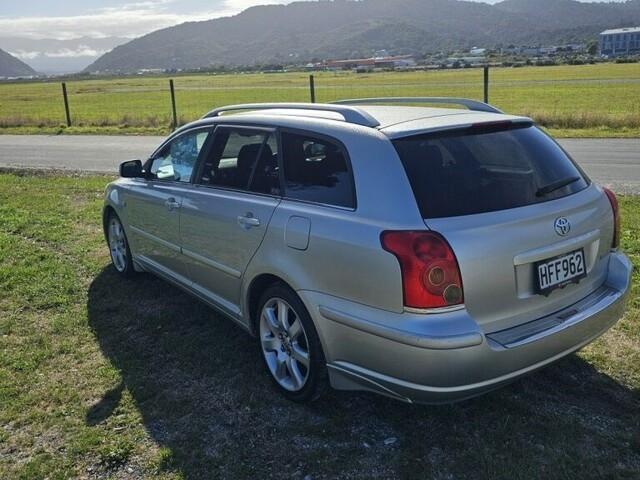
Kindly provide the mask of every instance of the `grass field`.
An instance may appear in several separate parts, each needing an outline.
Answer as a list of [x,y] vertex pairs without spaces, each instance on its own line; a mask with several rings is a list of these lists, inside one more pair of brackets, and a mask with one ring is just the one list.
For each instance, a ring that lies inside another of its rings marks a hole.
[[624,224],[622,243],[635,265],[633,295],[626,317],[610,332],[585,350],[510,386],[477,399],[450,406],[411,406],[367,394],[333,393],[307,407],[286,402],[272,388],[261,368],[254,342],[240,330],[188,296],[147,274],[121,281],[110,266],[100,228],[101,196],[108,177],[61,176],[1,173],[0,186],[0,479],[93,479],[306,478],[573,479],[638,478],[640,458],[640,197],[621,197]]
[[[599,64],[597,65],[512,68],[495,68],[491,70],[490,102],[507,111],[531,116],[559,136],[640,136],[640,64]],[[74,129],[69,132],[167,133],[171,120],[171,108],[167,77],[129,77],[68,82],[69,100]],[[483,69],[464,69],[440,71],[372,73],[366,74],[321,72],[315,74],[317,99],[321,102],[347,98],[378,96],[458,96],[481,99],[483,95]],[[273,74],[197,75],[175,77],[177,109],[181,124],[198,118],[212,108],[226,104],[268,101],[309,101],[308,75],[304,73]],[[29,82],[0,84],[0,132],[24,133],[43,132],[50,133],[63,132],[65,118],[60,83]]]

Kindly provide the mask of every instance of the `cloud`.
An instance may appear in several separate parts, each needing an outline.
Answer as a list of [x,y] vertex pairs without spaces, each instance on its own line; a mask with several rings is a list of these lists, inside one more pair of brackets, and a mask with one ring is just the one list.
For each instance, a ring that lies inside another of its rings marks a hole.
[[173,10],[175,0],[150,0],[129,3],[118,7],[104,7],[82,15],[51,17],[0,17],[0,37],[15,37],[39,39],[48,38],[66,40],[84,37],[101,38],[113,36],[131,38],[143,35],[155,30],[190,21],[200,21],[223,16],[233,15],[253,5],[269,3],[287,3],[283,0],[224,0],[213,10],[185,13]]
[[41,56],[41,52],[37,51],[32,51],[16,50],[18,51],[14,51],[8,52],[12,55],[22,60],[31,60]]
[[44,55],[51,58],[65,58],[88,57],[96,57],[101,55],[107,52],[107,50],[99,50],[91,48],[85,45],[80,45],[74,49],[66,48],[51,52],[45,52]]

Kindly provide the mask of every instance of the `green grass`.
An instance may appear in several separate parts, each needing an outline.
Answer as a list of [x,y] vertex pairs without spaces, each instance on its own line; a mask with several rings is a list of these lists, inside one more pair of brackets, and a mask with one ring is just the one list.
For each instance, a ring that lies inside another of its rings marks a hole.
[[[490,101],[507,112],[530,115],[557,135],[600,136],[640,136],[640,64],[599,64],[582,66],[495,68],[491,70]],[[0,84],[0,132],[89,133],[101,132],[110,133],[167,133],[171,120],[171,109],[167,77],[154,76],[68,81],[69,99],[74,130],[63,128],[65,118],[60,83],[32,82]],[[309,101],[308,75],[304,73],[272,74],[195,75],[175,77],[177,104],[180,124],[196,119],[212,108],[226,104],[271,101]],[[420,72],[393,72],[364,74],[319,72],[315,74],[317,99],[321,102],[347,98],[378,96],[458,96],[481,99],[483,95],[482,69]]]
[[[110,267],[100,227],[102,192],[110,178],[99,176],[59,176],[33,173],[0,173],[0,479],[135,478],[181,479],[202,478],[402,478],[502,478],[507,479],[638,478],[640,462],[640,197],[622,197],[623,245],[635,264],[633,295],[626,316],[613,330],[579,353],[510,386],[471,401],[449,406],[411,406],[371,395],[336,392],[309,406],[294,405],[281,398],[271,387],[251,338],[188,295],[146,274],[122,281]],[[390,446],[383,442],[392,436],[398,440]]]

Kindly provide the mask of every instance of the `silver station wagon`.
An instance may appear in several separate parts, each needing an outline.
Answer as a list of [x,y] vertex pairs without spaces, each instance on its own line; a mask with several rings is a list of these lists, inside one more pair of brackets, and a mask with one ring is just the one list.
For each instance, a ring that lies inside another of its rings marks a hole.
[[496,388],[574,352],[606,332],[623,314],[632,268],[628,258],[618,249],[620,224],[615,194],[593,183],[560,146],[526,118],[507,115],[485,103],[453,98],[391,98],[346,101],[335,104],[249,104],[218,109],[173,133],[143,165],[139,159],[121,164],[121,178],[107,186],[104,210],[104,228],[114,266],[124,276],[145,270],[181,287],[237,323],[255,337],[264,365],[275,386],[287,397],[298,402],[316,399],[325,384],[341,390],[368,390],[409,402],[441,403],[465,399]]

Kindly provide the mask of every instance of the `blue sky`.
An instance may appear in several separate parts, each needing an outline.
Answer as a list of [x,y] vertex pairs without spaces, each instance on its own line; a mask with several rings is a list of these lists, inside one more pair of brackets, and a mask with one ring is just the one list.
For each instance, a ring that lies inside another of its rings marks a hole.
[[[0,37],[48,38],[69,39],[87,36],[96,38],[113,36],[134,37],[161,28],[192,20],[201,20],[233,14],[253,5],[272,3],[289,3],[290,0],[68,0],[61,1],[40,0],[0,0]],[[495,3],[499,0],[472,0]]]

